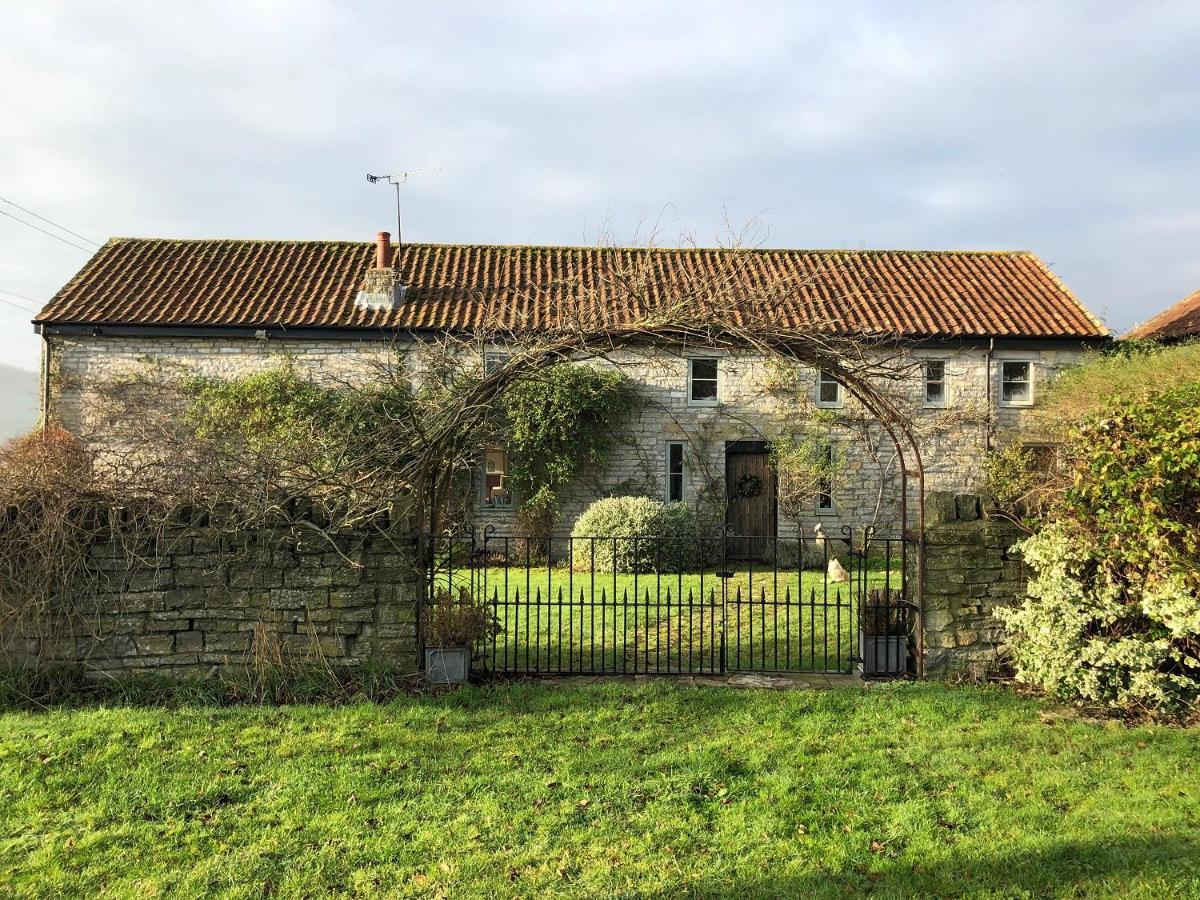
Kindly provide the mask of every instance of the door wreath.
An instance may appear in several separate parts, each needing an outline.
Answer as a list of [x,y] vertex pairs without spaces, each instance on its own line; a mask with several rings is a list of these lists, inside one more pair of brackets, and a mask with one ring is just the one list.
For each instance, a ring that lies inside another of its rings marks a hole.
[[744,474],[735,483],[736,496],[743,498],[750,498],[761,495],[762,490],[762,481],[761,477],[750,474]]

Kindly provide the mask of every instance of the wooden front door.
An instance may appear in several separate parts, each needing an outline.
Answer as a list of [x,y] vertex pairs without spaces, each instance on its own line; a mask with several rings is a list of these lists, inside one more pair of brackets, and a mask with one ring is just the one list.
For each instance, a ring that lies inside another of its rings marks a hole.
[[775,474],[770,464],[770,456],[764,443],[752,441],[729,442],[726,447],[726,494],[727,502],[726,523],[732,535],[728,544],[728,556],[739,559],[767,559],[772,555],[776,526]]

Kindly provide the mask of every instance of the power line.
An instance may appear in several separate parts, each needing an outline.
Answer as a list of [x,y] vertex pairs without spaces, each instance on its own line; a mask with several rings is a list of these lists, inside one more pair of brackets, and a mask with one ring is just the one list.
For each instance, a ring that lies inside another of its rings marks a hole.
[[[0,289],[0,294],[3,294],[33,303],[38,307],[45,305],[36,300],[15,292],[9,291],[4,289]],[[36,315],[39,309],[27,307],[23,304],[17,303],[0,297],[0,301],[10,306],[32,313]]]
[[38,226],[33,224],[0,209],[0,214],[28,227],[40,232],[54,239],[87,253],[93,253],[94,250],[77,244]]
[[0,289],[0,294],[6,294],[11,297],[13,297],[30,302],[40,307],[44,305],[44,302],[10,290],[4,289]]
[[0,201],[1,201],[22,211],[64,232],[96,246],[102,246],[99,242],[82,235],[28,209],[0,195]]
[[0,302],[12,307],[32,314],[37,315],[38,311],[13,302],[0,297]]

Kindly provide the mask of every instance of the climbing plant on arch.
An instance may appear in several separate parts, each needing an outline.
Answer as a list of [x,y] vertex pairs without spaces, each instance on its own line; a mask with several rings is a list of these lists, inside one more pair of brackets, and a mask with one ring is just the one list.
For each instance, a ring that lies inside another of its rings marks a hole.
[[[405,475],[419,501],[419,518],[432,534],[442,526],[438,513],[445,507],[443,492],[452,484],[454,449],[463,443],[465,435],[487,432],[489,416],[513,385],[535,378],[559,363],[603,360],[620,368],[627,359],[643,354],[684,354],[698,350],[765,359],[821,370],[834,377],[879,423],[896,452],[900,482],[899,516],[904,535],[918,544],[913,598],[920,607],[923,590],[924,474],[922,456],[911,418],[890,387],[913,373],[915,363],[905,344],[893,337],[845,334],[835,321],[815,317],[802,322],[779,321],[780,300],[804,286],[795,276],[758,282],[748,294],[741,268],[747,260],[734,251],[708,272],[675,274],[668,280],[643,257],[614,254],[605,266],[581,281],[592,286],[548,308],[533,287],[527,295],[479,299],[485,313],[466,330],[428,341],[440,356],[480,360],[489,348],[503,348],[505,362],[466,384],[456,402],[436,410],[422,423],[423,445],[412,455]],[[545,309],[537,319],[513,318],[512,309]]]

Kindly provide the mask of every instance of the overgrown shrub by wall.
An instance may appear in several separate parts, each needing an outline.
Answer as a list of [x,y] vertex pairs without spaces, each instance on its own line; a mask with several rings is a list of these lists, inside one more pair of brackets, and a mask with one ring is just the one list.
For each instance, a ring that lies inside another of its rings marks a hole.
[[1181,715],[1194,708],[1200,695],[1200,382],[1141,397],[1117,397],[1086,417],[1069,435],[1060,455],[1060,471],[1044,501],[1044,517],[1022,549],[1036,573],[1023,604],[1000,614],[1010,629],[1019,677],[1069,699],[1102,703],[1118,709]]

